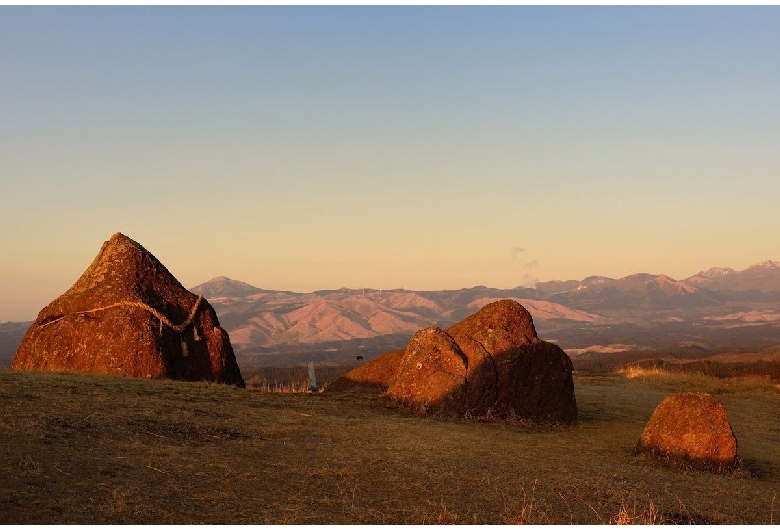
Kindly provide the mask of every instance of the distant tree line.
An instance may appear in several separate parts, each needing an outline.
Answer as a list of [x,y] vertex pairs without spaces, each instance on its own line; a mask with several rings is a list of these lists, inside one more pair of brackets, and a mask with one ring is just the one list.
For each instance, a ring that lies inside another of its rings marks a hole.
[[703,360],[681,363],[665,363],[661,361],[653,363],[640,363],[640,366],[649,367],[658,367],[669,373],[692,373],[710,376],[718,378],[726,378],[752,376],[767,377],[772,380],[780,380],[780,361],[728,362]]
[[[748,349],[743,350],[731,349],[707,350],[697,347],[680,347],[670,349],[651,351],[622,352],[605,354],[591,354],[580,357],[574,357],[572,361],[575,370],[586,372],[612,371],[631,365],[649,368],[656,368],[661,367],[665,370],[691,373],[695,372],[718,377],[733,377],[743,375],[752,375],[769,376],[773,379],[780,379],[780,372],[777,372],[780,361],[770,361],[730,362],[714,361],[706,359],[720,353],[753,353],[757,351]],[[669,362],[662,360],[672,358],[676,362]]]
[[635,365],[645,362],[661,362],[659,356],[662,352],[648,352],[622,352],[611,354],[596,354],[591,357],[576,357],[572,359],[573,366],[574,370],[586,372],[614,371],[619,368],[630,365]]
[[[632,365],[644,368],[658,368],[671,373],[695,373],[720,378],[751,376],[767,377],[773,380],[780,380],[780,361],[770,361],[762,360],[746,362],[725,362],[696,358],[703,354],[699,352],[681,352],[670,355],[675,359],[685,362],[670,362],[662,360],[658,355],[663,354],[667,359],[671,352],[652,352],[653,357],[649,357],[650,352],[631,352],[620,354],[611,354],[589,359],[573,359],[574,370],[586,372],[612,371]],[[707,356],[711,356],[715,352],[707,352]]]
[[[712,351],[704,352],[700,350],[676,350],[659,352],[625,352],[613,354],[602,354],[592,359],[573,359],[574,369],[582,372],[613,371],[631,365],[636,365],[646,368],[660,368],[668,372],[701,374],[719,378],[725,378],[747,376],[758,376],[780,381],[780,361],[725,362],[708,360],[700,357],[714,355]],[[308,381],[308,369],[306,364],[294,367],[262,367],[247,372],[244,376],[247,386],[256,388],[289,385],[302,385]],[[318,385],[322,386],[337,379],[353,369],[355,365],[315,365]],[[684,362],[666,362],[657,356],[670,357]]]

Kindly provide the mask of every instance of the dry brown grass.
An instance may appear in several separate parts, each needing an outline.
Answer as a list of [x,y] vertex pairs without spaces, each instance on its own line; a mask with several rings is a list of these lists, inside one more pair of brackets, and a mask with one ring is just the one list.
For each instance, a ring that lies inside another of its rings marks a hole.
[[642,377],[648,377],[652,376],[665,375],[665,372],[659,367],[645,367],[637,365],[631,365],[619,368],[615,371],[631,379]]
[[620,509],[609,521],[609,524],[620,525],[678,525],[683,524],[687,525],[712,524],[708,517],[699,513],[689,511],[684,504],[680,501],[678,510],[670,512],[661,512],[652,499],[648,498],[643,502],[635,498],[632,503],[622,502]]
[[748,391],[723,394],[749,475],[721,475],[676,468],[633,454],[633,448],[653,409],[677,383],[653,378],[629,379],[619,374],[577,375],[575,381],[581,423],[576,428],[477,421],[449,421],[417,417],[393,406],[377,394],[358,390],[335,394],[290,394],[255,392],[222,385],[59,374],[0,371],[0,523],[142,524],[163,523],[259,524],[536,523],[683,522],[699,516],[709,522],[755,524],[773,522],[775,496],[780,489],[780,458],[778,454],[780,403],[776,394]]
[[610,520],[610,524],[621,525],[636,525],[634,524],[649,525],[662,524],[662,518],[651,499],[647,508],[638,509],[635,503],[630,511],[625,502],[621,503],[621,509]]
[[250,386],[249,389],[255,391],[274,393],[311,393],[310,386],[308,381],[304,381],[284,383],[271,383],[264,381],[265,382]]

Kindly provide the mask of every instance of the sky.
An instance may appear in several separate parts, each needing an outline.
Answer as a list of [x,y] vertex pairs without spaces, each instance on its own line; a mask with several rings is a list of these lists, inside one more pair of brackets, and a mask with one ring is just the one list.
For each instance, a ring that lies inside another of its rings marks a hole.
[[264,288],[306,292],[339,287],[431,290],[486,286],[508,288],[551,279],[580,279],[592,275],[620,277],[639,272],[664,273],[680,280],[715,265],[740,269],[767,259],[780,260],[780,7],[43,7],[0,6],[0,321],[27,320],[74,283],[113,232],[121,232],[146,246],[187,288],[222,275]]

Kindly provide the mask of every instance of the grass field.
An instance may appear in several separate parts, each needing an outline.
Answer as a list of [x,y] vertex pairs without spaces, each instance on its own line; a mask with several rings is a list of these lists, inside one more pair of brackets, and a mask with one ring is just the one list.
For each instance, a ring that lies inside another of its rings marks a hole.
[[[575,427],[537,426],[474,421],[448,421],[416,417],[396,408],[377,395],[353,392],[341,394],[274,394],[210,384],[59,374],[0,371],[0,523],[210,523],[214,524],[325,523],[583,523],[693,521],[758,524],[775,522],[780,499],[780,393],[775,385],[760,380],[726,381],[682,374],[642,373],[577,374],[574,381],[581,423]],[[653,408],[667,395],[683,390],[712,392],[726,405],[738,442],[744,470],[729,474],[713,474],[667,465],[632,451]]]

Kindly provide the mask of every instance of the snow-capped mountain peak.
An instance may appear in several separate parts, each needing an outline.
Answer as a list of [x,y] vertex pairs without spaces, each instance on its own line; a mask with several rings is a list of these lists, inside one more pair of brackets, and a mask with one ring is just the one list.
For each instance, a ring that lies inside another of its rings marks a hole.
[[725,276],[732,274],[736,272],[734,269],[726,267],[713,267],[709,269],[698,273],[697,276],[708,278],[717,278]]
[[775,261],[771,260],[765,260],[763,262],[749,266],[747,270],[769,270],[780,269],[780,262]]

